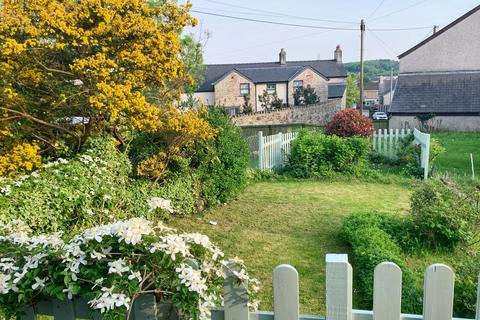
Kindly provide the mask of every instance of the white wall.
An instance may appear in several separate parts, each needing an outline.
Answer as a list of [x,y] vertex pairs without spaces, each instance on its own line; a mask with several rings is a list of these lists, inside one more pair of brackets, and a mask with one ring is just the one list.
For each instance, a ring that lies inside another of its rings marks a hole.
[[[480,116],[437,116],[429,121],[428,125],[433,127],[438,130],[454,131],[469,132],[480,132]],[[420,122],[413,116],[400,116],[394,115],[389,121],[389,128],[392,129],[420,128],[421,126]]]
[[415,72],[424,72],[429,71],[438,72],[442,71],[473,70],[480,70],[480,11],[478,11],[467,18],[408,55],[400,59],[400,73]]
[[[278,98],[282,99],[283,103],[287,103],[287,84],[285,83],[276,83],[276,91]],[[257,110],[255,111],[263,111],[263,109],[261,105],[261,103],[258,98],[259,95],[262,95],[267,86],[266,84],[256,84],[255,86]]]
[[[206,105],[214,105],[215,103],[215,96],[214,92],[196,92],[192,95],[201,102]],[[184,101],[187,99],[187,95],[182,93],[181,100]]]

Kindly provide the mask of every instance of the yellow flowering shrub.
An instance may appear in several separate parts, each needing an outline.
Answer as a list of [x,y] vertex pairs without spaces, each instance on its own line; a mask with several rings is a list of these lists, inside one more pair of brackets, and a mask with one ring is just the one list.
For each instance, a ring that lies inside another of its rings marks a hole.
[[20,142],[12,143],[13,133],[9,130],[4,128],[0,128],[0,176],[12,177],[18,174],[24,174],[32,170],[41,166],[41,156],[39,155],[40,147],[35,143],[30,143]]
[[[3,159],[34,159],[33,154],[38,152],[37,147],[51,151],[61,145],[78,149],[91,135],[101,131],[111,132],[120,142],[125,131],[138,130],[151,132],[185,130],[189,138],[206,129],[202,136],[212,136],[211,130],[203,126],[199,129],[192,129],[188,122],[193,120],[188,113],[181,116],[172,111],[174,103],[179,98],[182,87],[192,81],[181,59],[182,49],[180,35],[183,28],[196,24],[196,20],[189,15],[190,3],[179,4],[174,0],[152,1],[136,0],[1,0],[0,5],[0,121],[5,127],[19,131],[18,139],[28,143],[1,155]],[[26,170],[31,166],[26,163],[20,167]],[[171,114],[175,119],[164,118],[165,114]]]
[[206,109],[181,111],[175,108],[171,108],[162,115],[164,126],[152,136],[151,142],[157,145],[160,151],[156,154],[140,162],[137,167],[137,175],[144,176],[153,179],[158,180],[162,178],[168,168],[168,164],[172,161],[179,161],[190,155],[192,145],[197,142],[213,139],[218,132],[218,130],[211,127],[202,115],[208,111]]

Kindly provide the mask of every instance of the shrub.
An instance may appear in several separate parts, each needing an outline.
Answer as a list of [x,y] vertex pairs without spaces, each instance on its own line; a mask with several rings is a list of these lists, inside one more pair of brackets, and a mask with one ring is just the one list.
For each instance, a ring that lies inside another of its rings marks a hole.
[[461,259],[457,259],[457,262],[455,266],[455,271],[456,275],[455,279],[454,312],[457,315],[462,315],[462,317],[471,318],[475,318],[477,293],[478,281],[478,276],[480,272],[480,255],[475,253],[476,254],[465,254]]
[[304,178],[330,175],[335,172],[355,174],[365,170],[365,165],[367,161],[370,150],[370,142],[366,139],[357,137],[345,138],[334,136],[328,136],[318,131],[301,131],[298,136],[293,142],[291,148],[291,152],[286,170],[295,177]]
[[431,179],[426,182],[420,184],[414,191],[411,197],[411,211],[417,237],[426,245],[439,247],[452,248],[461,243],[468,243],[476,233],[480,213],[475,203],[477,201],[471,201],[452,184],[448,185],[435,179]]
[[417,313],[421,312],[422,288],[416,286],[416,282],[413,273],[405,267],[404,260],[400,248],[392,236],[382,229],[382,225],[390,225],[395,219],[398,223],[400,221],[392,217],[383,216],[374,214],[365,214],[361,215],[353,215],[346,219],[343,224],[341,234],[344,239],[351,245],[352,249],[353,262],[355,270],[354,275],[356,279],[360,293],[362,307],[371,308],[373,296],[373,276],[375,267],[380,263],[387,261],[394,262],[401,268],[403,273],[402,308],[404,312]]
[[[421,146],[414,144],[414,138],[413,133],[402,140],[399,155],[399,162],[404,168],[404,172],[408,175],[420,178],[424,177],[424,170],[421,166]],[[429,161],[429,172],[431,173],[434,168],[434,164],[439,155],[446,151],[445,150],[436,138],[431,138],[430,142]]]
[[123,195],[122,191],[126,188],[129,181],[128,177],[131,171],[131,166],[127,156],[117,150],[112,138],[102,138],[93,139],[83,153],[71,160],[58,159],[57,161],[47,164],[44,169],[32,173],[12,181],[5,180],[2,184],[3,194],[0,194],[0,221],[5,223],[15,219],[23,219],[35,232],[70,231],[73,227],[89,225],[94,221],[100,223],[108,220],[119,214],[114,205]]
[[231,199],[241,190],[245,187],[247,180],[247,172],[249,161],[249,147],[242,135],[240,129],[236,127],[220,108],[211,108],[206,115],[206,119],[210,126],[220,131],[214,139],[205,143],[200,143],[195,146],[196,150],[191,161],[191,166],[198,169],[201,178],[202,186],[202,193],[207,205],[214,205],[219,203],[223,203]]
[[370,137],[374,132],[374,128],[372,120],[360,114],[357,110],[351,109],[345,109],[335,114],[331,121],[327,124],[326,129],[326,133],[331,135],[335,135],[343,137],[353,137],[351,136]]
[[0,311],[8,320],[17,315],[17,309],[45,300],[81,298],[85,299],[93,310],[100,311],[104,319],[125,319],[132,303],[141,295],[147,293],[154,293],[159,303],[171,303],[177,308],[182,318],[206,320],[210,318],[210,308],[220,305],[223,299],[221,294],[226,274],[224,268],[230,269],[238,281],[247,283],[248,294],[252,295],[258,290],[257,281],[249,276],[243,264],[236,259],[224,260],[222,251],[210,241],[207,236],[197,233],[178,233],[173,229],[138,218],[134,218],[88,229],[68,240],[63,239],[59,234],[49,235],[31,236],[27,226],[18,221],[0,227],[0,257],[2,257],[2,294],[0,294]]

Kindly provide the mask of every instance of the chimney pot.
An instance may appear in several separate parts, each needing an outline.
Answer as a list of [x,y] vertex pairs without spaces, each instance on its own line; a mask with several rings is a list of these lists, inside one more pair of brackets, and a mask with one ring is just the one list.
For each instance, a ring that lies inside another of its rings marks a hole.
[[336,49],[334,53],[334,60],[338,63],[342,63],[342,50],[340,46],[341,45],[337,45]]
[[279,54],[279,63],[282,65],[286,65],[286,51],[282,48]]

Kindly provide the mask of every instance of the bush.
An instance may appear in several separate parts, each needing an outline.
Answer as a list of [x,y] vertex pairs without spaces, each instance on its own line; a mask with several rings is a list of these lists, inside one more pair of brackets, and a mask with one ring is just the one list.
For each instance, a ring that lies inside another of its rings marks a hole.
[[480,212],[474,203],[477,201],[471,201],[452,184],[447,185],[446,183],[433,179],[431,179],[419,185],[414,191],[411,197],[411,210],[413,222],[417,236],[421,241],[429,246],[434,246],[448,248],[453,248],[460,243],[468,243],[476,233],[476,227],[478,224]]
[[359,287],[362,307],[368,308],[372,308],[373,292],[373,277],[375,267],[380,263],[388,261],[396,263],[402,269],[403,275],[402,306],[404,312],[417,313],[421,312],[421,306],[422,288],[416,287],[414,275],[405,267],[403,258],[400,248],[397,243],[391,235],[381,228],[383,226],[392,225],[392,222],[401,223],[401,221],[397,218],[375,214],[364,214],[360,215],[353,215],[346,219],[343,224],[341,234],[344,239],[351,245],[353,258],[352,261],[354,265],[354,275],[358,284],[357,289]]
[[301,131],[296,139],[292,143],[289,161],[286,167],[286,171],[296,177],[303,178],[332,175],[335,172],[354,174],[361,172],[365,170],[370,150],[370,142],[366,139],[357,137],[345,138],[334,136],[328,136],[318,131]]
[[4,181],[2,189],[4,193],[0,195],[0,221],[6,223],[18,218],[24,221],[36,232],[69,231],[75,227],[87,226],[93,223],[100,223],[115,218],[122,218],[114,204],[123,197],[123,191],[130,182],[128,177],[131,172],[131,166],[127,156],[117,150],[113,139],[104,137],[91,140],[85,148],[84,152],[73,159],[68,161],[61,159],[46,165],[44,169],[19,178],[13,181]]
[[467,254],[461,259],[457,259],[457,262],[455,266],[455,271],[456,275],[455,280],[454,313],[455,314],[467,318],[475,318],[478,281],[478,276],[480,272],[480,255],[476,253],[474,254]]
[[357,110],[351,109],[347,109],[337,112],[332,119],[327,125],[325,130],[327,134],[340,136],[341,137],[351,137],[355,136],[366,137],[370,137],[375,131],[372,120],[360,114]]
[[197,233],[178,233],[173,229],[139,218],[93,227],[71,238],[64,239],[60,234],[32,236],[27,226],[18,221],[0,227],[0,257],[2,257],[2,294],[0,294],[0,313],[3,319],[13,319],[21,308],[46,300],[82,298],[86,300],[93,311],[100,311],[103,319],[129,319],[127,315],[133,302],[141,295],[155,293],[156,300],[160,303],[169,303],[175,306],[181,318],[200,320],[210,319],[210,308],[220,305],[223,300],[222,291],[226,275],[225,267],[234,272],[235,282],[247,283],[248,293],[253,305],[257,304],[253,299],[258,287],[258,282],[249,276],[244,265],[238,259],[224,260],[224,253],[204,235]]
[[247,172],[249,161],[249,148],[247,143],[243,137],[239,128],[235,126],[221,108],[211,108],[206,115],[206,119],[210,126],[220,131],[213,140],[203,143],[196,144],[194,155],[191,160],[191,166],[199,170],[202,186],[202,195],[206,202],[209,206],[225,202],[231,199],[240,191],[245,187],[247,180]]
[[[415,145],[413,133],[405,138],[403,140],[401,144],[399,155],[399,162],[404,168],[404,173],[418,178],[423,178],[424,174],[424,170],[421,166],[421,148],[419,145]],[[434,168],[434,163],[438,156],[444,152],[445,150],[436,138],[431,138],[430,142],[429,163],[429,171],[430,176]]]
[[0,222],[7,223],[15,219],[20,219],[26,222],[36,233],[62,231],[69,233],[76,230],[115,220],[144,215],[150,209],[148,203],[150,199],[155,197],[171,201],[172,213],[165,209],[151,210],[148,217],[154,219],[165,218],[168,214],[185,215],[193,214],[197,210],[200,193],[199,178],[194,174],[172,175],[160,184],[143,179],[134,180],[130,178],[132,170],[128,156],[117,149],[114,140],[108,137],[99,137],[92,140],[78,156],[70,160],[61,159],[46,165],[46,168],[15,180],[0,180]]

